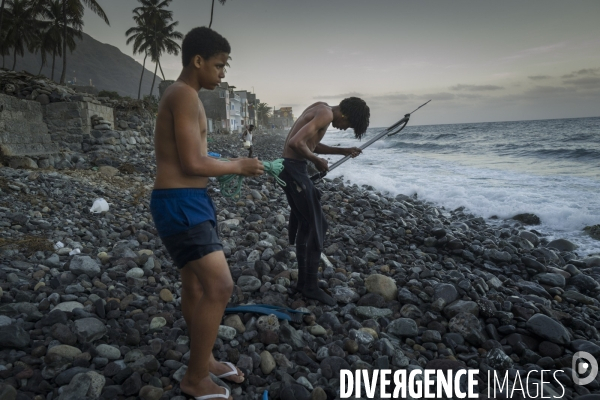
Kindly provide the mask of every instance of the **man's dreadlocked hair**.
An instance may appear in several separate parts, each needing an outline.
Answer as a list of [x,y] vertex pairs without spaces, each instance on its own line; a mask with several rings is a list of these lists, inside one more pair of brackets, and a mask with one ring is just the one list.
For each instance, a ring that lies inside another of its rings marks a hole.
[[357,97],[349,97],[342,101],[339,106],[342,113],[348,120],[355,133],[355,136],[358,140],[362,137],[369,125],[370,110],[365,101]]

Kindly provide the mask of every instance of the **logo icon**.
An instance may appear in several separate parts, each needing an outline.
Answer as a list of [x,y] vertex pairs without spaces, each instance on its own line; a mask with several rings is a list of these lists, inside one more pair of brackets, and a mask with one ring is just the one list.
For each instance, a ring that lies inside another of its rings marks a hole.
[[581,351],[574,354],[572,360],[573,380],[575,384],[580,385],[586,385],[593,381],[596,377],[598,373],[598,364],[595,358],[591,354],[586,352]]

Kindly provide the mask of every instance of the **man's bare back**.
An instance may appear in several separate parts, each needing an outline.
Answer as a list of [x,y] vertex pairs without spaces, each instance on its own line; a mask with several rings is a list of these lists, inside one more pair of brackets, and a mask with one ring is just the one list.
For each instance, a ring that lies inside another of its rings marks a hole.
[[196,91],[185,83],[177,81],[167,88],[162,97],[159,106],[155,130],[155,138],[154,142],[157,166],[157,172],[154,189],[175,188],[203,188],[207,185],[208,177],[185,174],[183,170],[177,147],[175,136],[175,119],[172,111],[179,99],[193,97],[198,107],[198,130],[191,133],[197,136],[199,143],[199,156],[207,156],[207,123],[205,111]]
[[[288,144],[292,138],[298,135],[302,128],[310,128],[310,133],[306,140],[306,144],[310,151],[313,152],[322,139],[326,132],[327,128],[333,119],[333,113],[330,105],[324,102],[317,102],[308,107],[294,123],[286,139],[284,147],[283,157],[301,160],[307,159],[302,155],[295,151]],[[306,125],[311,124],[311,126]]]

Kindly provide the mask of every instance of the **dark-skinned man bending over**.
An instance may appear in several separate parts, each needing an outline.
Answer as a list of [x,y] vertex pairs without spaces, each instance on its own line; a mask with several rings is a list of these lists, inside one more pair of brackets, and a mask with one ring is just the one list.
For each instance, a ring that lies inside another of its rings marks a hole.
[[307,161],[311,161],[319,171],[328,171],[328,161],[314,154],[335,154],[356,157],[362,152],[359,148],[345,148],[331,147],[320,143],[330,124],[335,128],[342,130],[353,128],[356,138],[361,138],[369,125],[370,109],[361,98],[351,97],[343,100],[339,105],[331,106],[323,102],[316,103],[307,108],[292,126],[285,143],[283,155],[284,159],[284,169],[279,176],[286,184],[284,190],[291,209],[289,225],[289,236],[290,244],[296,244],[296,250],[299,273],[296,290],[305,297],[332,306],[336,304],[334,299],[318,287],[318,267],[327,228],[327,223],[321,207],[319,191],[315,187],[307,172]]

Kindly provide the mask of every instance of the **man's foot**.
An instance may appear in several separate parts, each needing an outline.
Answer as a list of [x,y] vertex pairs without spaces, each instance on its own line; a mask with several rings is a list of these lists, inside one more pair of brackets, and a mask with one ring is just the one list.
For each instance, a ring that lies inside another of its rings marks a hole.
[[223,362],[219,362],[213,359],[209,363],[209,371],[220,379],[225,379],[234,383],[241,383],[245,380],[243,372],[237,368],[231,363]]
[[203,396],[208,396],[203,399],[222,399],[233,400],[231,396],[229,396],[229,390],[215,384],[209,376],[204,378],[197,384],[193,385],[186,380],[186,376],[180,383],[180,387],[182,394],[185,398],[194,400]]
[[291,286],[290,288],[292,292],[292,294],[302,293],[304,286],[303,282],[298,281],[296,285],[297,286]]
[[330,306],[334,306],[338,303],[335,300],[321,289],[317,287],[304,287],[301,292],[303,296],[307,298],[316,300],[322,303]]

